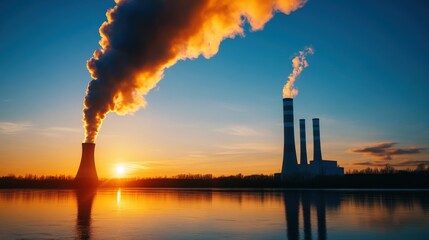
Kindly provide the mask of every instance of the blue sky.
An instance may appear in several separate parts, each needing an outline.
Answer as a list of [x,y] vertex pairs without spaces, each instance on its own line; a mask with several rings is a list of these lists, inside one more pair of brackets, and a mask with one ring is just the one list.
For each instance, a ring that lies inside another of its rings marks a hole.
[[[428,3],[424,1],[315,1],[310,0],[304,7],[288,15],[278,13],[260,32],[247,31],[246,36],[226,40],[221,44],[219,53],[210,59],[199,58],[180,62],[166,70],[164,79],[147,95],[148,107],[132,115],[120,116],[110,113],[103,124],[97,142],[97,164],[102,176],[109,177],[113,165],[122,163],[134,166],[133,173],[140,176],[197,173],[231,174],[236,173],[272,173],[280,170],[282,154],[282,87],[292,69],[291,60],[297,52],[308,46],[315,48],[315,54],[308,57],[309,67],[305,69],[296,83],[299,93],[295,98],[295,123],[300,118],[307,118],[308,156],[312,156],[311,117],[321,118],[322,151],[325,158],[338,160],[346,169],[361,168],[357,163],[368,162],[399,164],[412,160],[428,163],[428,149],[417,154],[396,156],[391,160],[382,160],[359,154],[349,154],[346,150],[381,142],[396,142],[398,148],[429,147],[429,83],[428,79],[429,29]],[[99,46],[98,28],[105,19],[105,11],[114,5],[113,1],[23,1],[2,1],[0,11],[0,124],[0,175],[29,173],[50,174],[53,167],[61,173],[73,175],[80,159],[80,144],[83,138],[82,119],[82,102],[90,76],[86,68],[86,61]]]

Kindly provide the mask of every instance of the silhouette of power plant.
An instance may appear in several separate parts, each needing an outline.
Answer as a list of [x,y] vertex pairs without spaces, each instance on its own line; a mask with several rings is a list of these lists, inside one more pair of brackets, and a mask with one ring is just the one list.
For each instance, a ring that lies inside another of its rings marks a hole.
[[[305,119],[300,119],[300,151],[301,155],[300,164],[298,165],[295,146],[294,127],[293,100],[292,98],[283,98],[284,130],[284,152],[281,173],[276,173],[274,177],[284,179],[295,177],[302,177],[309,178],[317,176],[338,175],[344,175],[344,168],[338,166],[337,161],[331,160],[323,160],[321,151],[320,130],[319,118],[312,118],[313,126],[313,145],[314,151],[313,160],[309,162],[307,160]],[[98,178],[95,165],[94,157],[95,143],[82,143],[82,155],[79,169],[76,175],[75,180],[76,185],[82,187],[93,187],[98,185]]]
[[306,138],[305,123],[305,119],[300,119],[300,149],[301,155],[300,164],[298,165],[295,146],[294,127],[293,102],[293,98],[284,98],[283,101],[284,129],[284,150],[282,166],[280,175],[282,179],[285,179],[293,177],[310,177],[332,175],[344,175],[344,168],[338,166],[337,161],[329,160],[323,160],[321,151],[320,132],[319,118],[312,118],[313,126],[313,145],[314,151],[313,160],[308,163],[307,161]]
[[75,182],[77,186],[84,187],[93,187],[98,185],[98,178],[95,165],[94,155],[95,147],[95,143],[82,143],[82,155],[80,165],[77,173],[75,178]]

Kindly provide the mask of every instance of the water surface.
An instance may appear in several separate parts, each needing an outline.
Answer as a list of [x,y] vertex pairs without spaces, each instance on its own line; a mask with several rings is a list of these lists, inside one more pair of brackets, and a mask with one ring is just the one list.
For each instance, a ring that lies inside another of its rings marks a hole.
[[283,191],[229,190],[211,189],[190,190],[180,189],[100,189],[102,190],[85,192],[72,190],[0,190],[0,239],[219,239],[223,238],[248,239],[429,239],[429,191],[331,191],[327,190]]

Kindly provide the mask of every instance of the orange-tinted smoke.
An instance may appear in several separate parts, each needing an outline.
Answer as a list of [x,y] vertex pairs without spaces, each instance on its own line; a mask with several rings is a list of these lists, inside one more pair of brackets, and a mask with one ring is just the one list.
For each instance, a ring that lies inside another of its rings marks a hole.
[[238,35],[244,36],[244,24],[248,22],[252,31],[261,30],[267,21],[271,19],[276,11],[288,14],[304,5],[307,0],[155,0],[151,1],[131,0],[116,0],[116,6],[107,12],[107,21],[102,24],[100,31],[101,38],[100,43],[102,49],[95,51],[93,57],[87,61],[87,67],[93,79],[89,84],[84,102],[83,118],[86,134],[84,142],[94,142],[102,122],[108,112],[115,112],[119,114],[131,113],[146,105],[144,97],[163,77],[164,70],[175,64],[178,60],[193,59],[201,55],[208,59],[218,52],[221,41],[227,38],[233,38]]
[[314,50],[312,48],[308,47],[304,49],[304,50],[299,52],[299,55],[293,58],[292,61],[293,70],[291,74],[289,75],[288,80],[285,85],[283,89],[283,98],[291,98],[295,97],[298,93],[298,91],[294,86],[295,81],[299,76],[304,69],[305,68],[309,66],[305,56],[314,54]]

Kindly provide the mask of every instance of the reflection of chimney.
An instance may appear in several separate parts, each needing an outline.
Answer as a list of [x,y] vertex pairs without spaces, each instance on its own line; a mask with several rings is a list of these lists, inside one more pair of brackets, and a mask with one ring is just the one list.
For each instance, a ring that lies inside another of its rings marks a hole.
[[305,123],[305,119],[300,119],[300,157],[300,165],[304,165],[307,166],[308,164],[307,159],[306,142],[306,138]]
[[318,240],[326,240],[327,238],[326,216],[326,207],[325,196],[323,192],[319,192],[319,195],[318,193],[316,201],[317,217]]
[[283,195],[285,210],[286,219],[287,233],[287,239],[292,240],[296,240],[300,239],[299,236],[299,192],[294,191],[290,191],[288,192],[284,192]]
[[316,161],[322,161],[321,147],[320,138],[320,133],[319,120],[318,118],[314,118],[312,119],[313,123],[313,139],[314,155],[313,160]]
[[94,198],[96,194],[96,190],[89,190],[85,189],[85,190],[80,189],[76,191],[77,205],[77,220],[76,225],[77,235],[77,239],[91,239],[91,211],[93,203]]
[[305,240],[311,240],[312,238],[311,218],[311,198],[310,193],[306,191],[302,191],[301,194],[301,202],[303,219],[304,237]]
[[83,187],[89,187],[98,185],[98,178],[95,165],[94,157],[95,143],[82,143],[82,155],[80,164],[79,169],[75,178],[75,181],[78,186]]
[[282,178],[292,175],[297,172],[297,161],[295,145],[294,134],[294,128],[293,105],[293,98],[284,98],[283,101],[284,126],[284,153],[283,157],[282,170],[281,172]]

